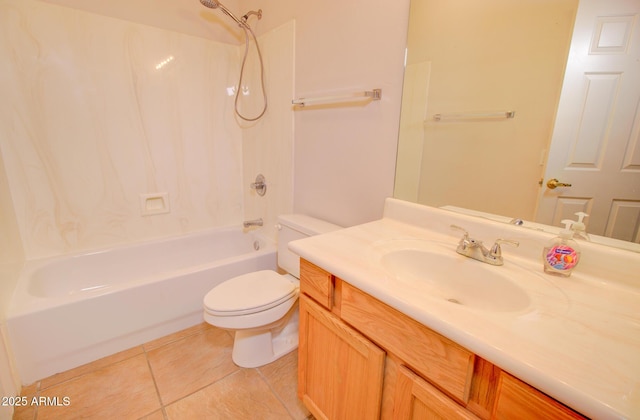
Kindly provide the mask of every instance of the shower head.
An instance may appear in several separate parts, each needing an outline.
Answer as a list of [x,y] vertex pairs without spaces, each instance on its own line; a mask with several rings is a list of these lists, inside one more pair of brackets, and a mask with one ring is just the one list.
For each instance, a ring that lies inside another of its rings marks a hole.
[[215,0],[200,0],[201,4],[208,8],[215,9],[219,8],[222,11],[228,16],[232,18],[238,25],[242,27],[246,27],[246,23],[238,18],[223,5],[219,2]]
[[[234,110],[236,115],[244,121],[256,121],[264,115],[267,109],[267,97],[265,89],[264,66],[257,37],[248,23],[249,16],[255,15],[258,19],[262,19],[262,8],[255,11],[249,11],[240,19],[227,9],[223,4],[216,0],[199,0],[206,7],[212,9],[219,9],[231,18],[244,30],[245,38],[245,51],[241,66],[239,79],[235,93]],[[250,35],[253,39],[259,60],[260,64],[260,78],[262,91],[264,102],[264,106],[260,114],[254,117],[246,117],[238,110],[239,96],[241,89],[246,60],[249,51]]]
[[214,9],[218,8],[220,6],[219,2],[210,0],[200,0],[200,1],[204,6],[209,8]]

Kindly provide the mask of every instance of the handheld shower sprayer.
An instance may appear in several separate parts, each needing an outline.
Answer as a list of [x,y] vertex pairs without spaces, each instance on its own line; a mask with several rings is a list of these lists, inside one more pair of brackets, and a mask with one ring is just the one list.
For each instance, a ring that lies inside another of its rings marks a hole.
[[[210,9],[219,9],[237,23],[245,31],[245,51],[240,72],[239,80],[235,96],[235,112],[238,117],[246,121],[252,122],[261,118],[265,113],[267,109],[267,98],[265,89],[264,74],[264,66],[260,50],[256,36],[248,23],[248,18],[252,15],[256,15],[258,19],[262,19],[262,10],[254,11],[250,11],[243,15],[241,19],[237,17],[221,3],[216,0],[200,0],[201,4]],[[249,32],[254,40],[260,63],[260,71],[261,83],[264,105],[262,111],[255,117],[246,117],[238,110],[239,94],[242,87],[242,82],[244,70],[249,48]]]
[[224,13],[231,18],[240,26],[244,28],[248,26],[247,22],[248,18],[252,15],[256,15],[260,20],[262,17],[262,10],[260,9],[257,11],[250,11],[244,15],[240,19],[236,16],[220,2],[215,0],[200,0],[201,4],[208,8],[213,9],[220,9]]

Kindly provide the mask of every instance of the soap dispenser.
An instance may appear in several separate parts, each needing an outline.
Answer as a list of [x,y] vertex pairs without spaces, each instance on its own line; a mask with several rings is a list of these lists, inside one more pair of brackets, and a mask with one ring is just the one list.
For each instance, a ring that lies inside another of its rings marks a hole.
[[580,253],[577,242],[573,238],[574,232],[572,228],[574,221],[570,220],[561,220],[565,227],[544,249],[543,254],[544,272],[568,277],[579,261],[580,257]]
[[578,220],[572,223],[571,228],[574,233],[574,238],[583,240],[590,241],[590,238],[586,231],[586,227],[583,221],[583,219],[589,215],[583,212],[578,212],[574,215],[578,216]]

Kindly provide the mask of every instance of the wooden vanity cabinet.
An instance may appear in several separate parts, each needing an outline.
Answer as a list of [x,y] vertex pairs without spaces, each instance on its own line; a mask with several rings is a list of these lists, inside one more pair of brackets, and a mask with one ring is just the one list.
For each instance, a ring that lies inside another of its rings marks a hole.
[[298,370],[298,396],[316,418],[321,419],[505,419],[579,419],[584,417],[443,336],[305,260],[301,260],[300,330]]
[[302,260],[300,267],[300,279],[301,277],[300,290],[301,294],[309,296],[322,305],[326,309],[331,310],[333,306],[334,290],[334,278],[331,274],[309,262]]
[[470,420],[477,420],[479,418],[444,394],[428,382],[402,365],[398,370],[398,374],[395,386],[395,402],[393,412],[393,419],[397,420],[422,419]]
[[530,418],[562,420],[577,419],[584,419],[584,417],[525,383],[505,372],[501,372],[497,387],[496,400],[491,418],[501,420]]
[[[385,353],[360,333],[346,324],[337,316],[303,293],[300,297],[300,321],[298,387],[298,396],[317,419],[375,419],[380,417]],[[319,290],[327,290],[323,279],[331,281],[331,276],[327,277],[321,269],[313,270],[312,282],[302,286],[302,290],[309,291],[314,294]],[[332,295],[321,296],[321,302],[330,302]],[[308,270],[303,270],[300,277],[304,277]],[[320,284],[320,288],[315,287]]]
[[402,363],[439,387],[452,398],[463,405],[468,401],[475,359],[475,355],[452,341],[436,333],[423,325],[356,288],[346,283],[342,283],[341,304],[341,318],[370,339],[400,359]]

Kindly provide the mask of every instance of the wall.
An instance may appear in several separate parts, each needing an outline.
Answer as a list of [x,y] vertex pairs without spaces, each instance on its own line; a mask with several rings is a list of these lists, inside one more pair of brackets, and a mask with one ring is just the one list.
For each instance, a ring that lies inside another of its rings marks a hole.
[[[396,197],[434,206],[453,205],[492,213],[516,216],[528,220],[533,219],[545,157],[551,137],[578,0],[532,1],[493,0],[480,3],[466,0],[433,1],[413,2],[411,12],[407,64],[415,81],[406,80],[411,96],[405,95],[403,107],[400,152],[402,168],[413,167],[413,174],[398,177],[406,191]],[[515,118],[477,119],[434,121],[433,114],[480,113],[515,110]],[[405,140],[411,140],[413,147],[405,145]],[[413,117],[407,111],[412,107]]]
[[295,97],[330,95],[382,88],[382,100],[365,106],[331,107],[320,109],[295,111],[294,210],[347,226],[376,219],[382,216],[384,198],[393,195],[397,141],[403,74],[403,63],[408,18],[409,0],[401,0],[393,2],[354,0],[333,5],[321,2],[279,1],[275,7],[260,0],[241,1],[242,10],[262,8],[265,12],[259,28],[268,29],[290,19],[296,19],[295,80]]
[[[86,11],[91,13],[123,20],[207,39],[235,45],[244,42],[242,32],[233,21],[229,19],[218,10],[206,8],[197,0],[52,0],[38,0],[46,3],[55,4]],[[244,12],[240,13],[239,0],[224,0],[224,5],[236,15],[241,16]]]
[[[307,213],[344,225],[361,223],[381,217],[384,198],[393,195],[398,130],[409,0],[401,0],[391,3],[379,1],[350,0],[329,8],[326,3],[281,0],[276,3],[266,3],[262,0],[229,0],[224,3],[239,16],[252,9],[264,9],[263,19],[257,23],[253,17],[252,24],[258,33],[265,33],[292,20],[296,20],[295,69],[294,94],[287,96],[281,104],[285,110],[291,111],[290,100],[297,96],[328,95],[383,88],[383,100],[364,106],[337,107],[294,112],[295,133],[294,204],[295,211]],[[125,0],[100,1],[58,0],[42,0],[47,2],[67,5],[130,20],[201,36],[241,42],[240,35],[221,34],[218,28],[222,24],[228,32],[235,28],[220,11],[206,9],[194,0],[141,0],[133,5]]]
[[[8,305],[24,260],[24,254],[16,219],[13,209],[10,192],[3,161],[0,152],[0,396],[8,396],[19,395],[19,385],[18,376],[13,365],[6,327],[5,318],[5,310]],[[0,419],[11,419],[13,408],[9,406],[0,406]]]
[[[2,5],[2,32],[0,51],[6,58],[0,83],[6,93],[0,125],[0,140],[14,205],[27,258],[38,258],[240,223],[244,217],[244,197],[256,173],[269,157],[254,145],[256,137],[278,136],[270,146],[283,158],[276,162],[286,182],[277,182],[275,173],[267,180],[284,186],[280,193],[284,201],[267,204],[274,195],[252,206],[252,216],[267,208],[270,214],[291,211],[291,157],[292,119],[278,105],[278,95],[291,96],[292,87],[287,79],[280,88],[278,74],[292,75],[293,26],[274,35],[265,34],[269,61],[274,104],[266,117],[258,123],[242,129],[233,114],[233,98],[227,91],[237,83],[242,47],[222,43],[41,2],[3,0]],[[168,214],[142,215],[140,194],[168,193]],[[245,181],[244,170],[254,175]]]
[[[260,218],[264,220],[263,232],[271,237],[276,238],[276,223],[278,215],[291,213],[293,208],[293,144],[294,132],[293,113],[290,106],[290,99],[293,94],[295,33],[296,24],[292,19],[283,24],[266,32],[259,36],[259,45],[263,55],[265,81],[267,93],[267,110],[264,117],[254,123],[243,123],[243,166],[244,216],[246,220]],[[252,95],[256,95],[250,108],[244,107],[242,112],[248,117],[257,116],[262,108],[263,102],[258,92],[260,68],[254,49],[250,49],[247,64],[249,77],[242,83],[252,87]],[[266,196],[260,196],[249,187],[259,173],[265,176],[267,188]],[[250,24],[257,26],[253,17]]]
[[[402,0],[391,3],[379,1],[350,0],[329,8],[326,3],[281,0],[275,4],[257,0],[228,1],[224,3],[238,15],[252,9],[264,9],[263,20],[251,22],[258,33],[265,33],[292,20],[296,20],[295,69],[294,94],[283,96],[282,109],[290,112],[290,99],[301,96],[341,94],[378,88],[383,88],[383,100],[365,106],[331,107],[306,111],[295,111],[295,168],[293,173],[294,195],[293,210],[317,216],[344,225],[351,225],[379,218],[382,214],[383,199],[393,195],[398,127],[403,75],[403,64],[408,16],[409,0]],[[233,29],[226,18],[220,19],[221,12],[204,8],[195,1],[142,0],[133,5],[125,0],[100,1],[46,0],[109,15],[207,37],[217,37],[221,34],[202,24],[204,20]],[[284,72],[281,81],[290,81]],[[256,176],[246,171],[245,177]]]

